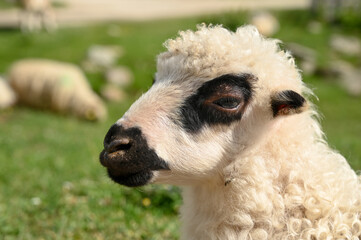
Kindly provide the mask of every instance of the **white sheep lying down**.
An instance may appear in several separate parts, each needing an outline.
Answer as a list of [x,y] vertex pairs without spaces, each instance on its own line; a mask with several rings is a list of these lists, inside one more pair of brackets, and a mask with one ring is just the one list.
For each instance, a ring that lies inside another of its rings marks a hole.
[[11,67],[8,76],[10,84],[16,92],[18,96],[19,102],[31,106],[44,109],[50,109],[57,112],[69,114],[89,120],[101,120],[105,118],[107,114],[106,108],[102,101],[92,90],[85,76],[77,66],[71,64],[59,62],[51,60],[37,59],[25,59],[14,63]]
[[16,103],[16,95],[9,85],[4,79],[0,77],[0,110],[5,109],[10,107]]
[[359,178],[340,154],[330,148],[324,139],[323,133],[317,120],[318,114],[306,97],[313,93],[305,85],[291,55],[278,47],[279,40],[264,39],[253,26],[239,27],[235,33],[218,26],[202,26],[195,32],[189,31],[181,32],[178,38],[166,42],[167,51],[159,55],[155,82],[148,92],[139,98],[130,108],[109,130],[104,140],[104,149],[100,156],[100,161],[107,169],[109,177],[115,182],[131,187],[144,185],[148,183],[167,183],[181,186],[184,203],[181,209],[182,229],[182,239],[254,239],[358,239],[361,235],[361,195]]

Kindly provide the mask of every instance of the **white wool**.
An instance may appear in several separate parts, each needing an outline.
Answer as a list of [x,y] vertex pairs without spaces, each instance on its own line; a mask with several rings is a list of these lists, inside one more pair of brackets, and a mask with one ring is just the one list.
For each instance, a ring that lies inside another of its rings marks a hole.
[[[167,51],[159,55],[155,85],[140,98],[118,122],[125,127],[138,126],[152,149],[169,164],[171,171],[157,171],[153,180],[157,183],[168,183],[182,186],[184,203],[181,209],[182,227],[182,239],[192,240],[241,239],[354,239],[361,237],[361,191],[359,178],[340,154],[328,147],[317,119],[318,115],[311,103],[296,113],[286,116],[273,116],[271,108],[271,98],[275,94],[289,89],[307,96],[313,93],[303,83],[300,75],[290,54],[280,50],[278,40],[264,39],[253,26],[240,27],[233,33],[220,26],[209,26],[201,25],[196,32],[190,31],[180,32],[179,37],[166,42]],[[228,125],[208,125],[202,128],[200,132],[193,134],[186,131],[177,121],[179,117],[179,109],[186,98],[190,96],[204,83],[225,74],[239,74],[250,73],[257,78],[253,84],[253,95],[241,120]]]
[[15,93],[8,84],[5,80],[0,77],[0,109],[4,109],[9,107],[16,103],[16,95]]
[[46,109],[51,109],[58,112],[71,114],[83,118],[90,120],[103,120],[106,116],[106,109],[104,104],[100,98],[93,92],[85,76],[79,68],[74,65],[50,60],[34,59],[25,59],[14,63],[10,69],[8,78],[11,85],[16,92],[21,103],[35,107]]

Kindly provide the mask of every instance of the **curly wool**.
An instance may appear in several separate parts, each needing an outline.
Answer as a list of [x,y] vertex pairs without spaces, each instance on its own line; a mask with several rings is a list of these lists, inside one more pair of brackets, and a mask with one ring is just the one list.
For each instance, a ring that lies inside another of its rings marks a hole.
[[[236,159],[219,172],[227,186],[220,186],[210,182],[202,185],[185,187],[183,192],[184,204],[181,210],[183,224],[182,239],[339,239],[358,239],[361,235],[361,193],[359,178],[340,154],[328,147],[317,119],[318,115],[312,105],[305,112],[280,119],[265,133],[243,145],[244,151],[237,153]],[[233,33],[219,26],[209,26],[201,25],[196,32],[188,31],[180,32],[180,37],[165,43],[168,51],[159,55],[157,79],[171,79],[175,75],[192,76],[200,80],[207,79],[231,72],[250,72],[256,75],[259,81],[255,85],[256,92],[252,103],[245,115],[247,126],[244,134],[252,136],[256,123],[260,118],[257,109],[269,107],[265,95],[282,88],[291,89],[308,95],[313,93],[302,82],[301,77],[290,54],[280,50],[278,40],[264,39],[253,26],[242,27]]]
[[9,72],[8,76],[10,84],[16,92],[21,103],[34,107],[53,110],[57,112],[71,114],[89,120],[101,120],[105,118],[107,114],[105,106],[101,99],[93,92],[86,78],[80,69],[74,65],[49,60],[33,59],[25,59],[17,62],[13,64]]

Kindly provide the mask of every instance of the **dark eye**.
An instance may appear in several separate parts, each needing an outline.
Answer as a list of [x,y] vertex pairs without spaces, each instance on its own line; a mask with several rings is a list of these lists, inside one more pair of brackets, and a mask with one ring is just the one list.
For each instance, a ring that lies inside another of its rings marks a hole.
[[234,109],[238,107],[240,103],[240,99],[232,97],[224,97],[226,98],[221,98],[214,101],[213,100],[213,104],[215,104],[223,108],[228,109]]

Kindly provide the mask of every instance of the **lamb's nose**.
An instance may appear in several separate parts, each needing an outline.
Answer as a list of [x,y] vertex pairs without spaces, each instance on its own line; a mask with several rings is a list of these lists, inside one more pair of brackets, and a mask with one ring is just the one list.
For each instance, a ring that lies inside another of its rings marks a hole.
[[105,151],[110,154],[111,153],[122,151],[126,152],[127,151],[132,147],[132,143],[133,144],[131,139],[127,137],[123,137],[121,138],[112,140],[109,144],[105,144]]
[[121,125],[114,124],[109,130],[105,137],[104,142],[104,150],[109,154],[117,152],[122,152],[124,153],[130,150],[135,143],[134,136],[125,130],[124,129]]
[[110,168],[115,169],[119,172],[128,171],[129,166],[125,166],[129,161],[129,160],[134,154],[139,146],[139,144],[136,144],[139,138],[136,134],[132,133],[132,131],[126,130],[120,125],[114,124],[109,130],[105,137],[104,142],[104,149],[100,155],[100,160],[103,166]]

